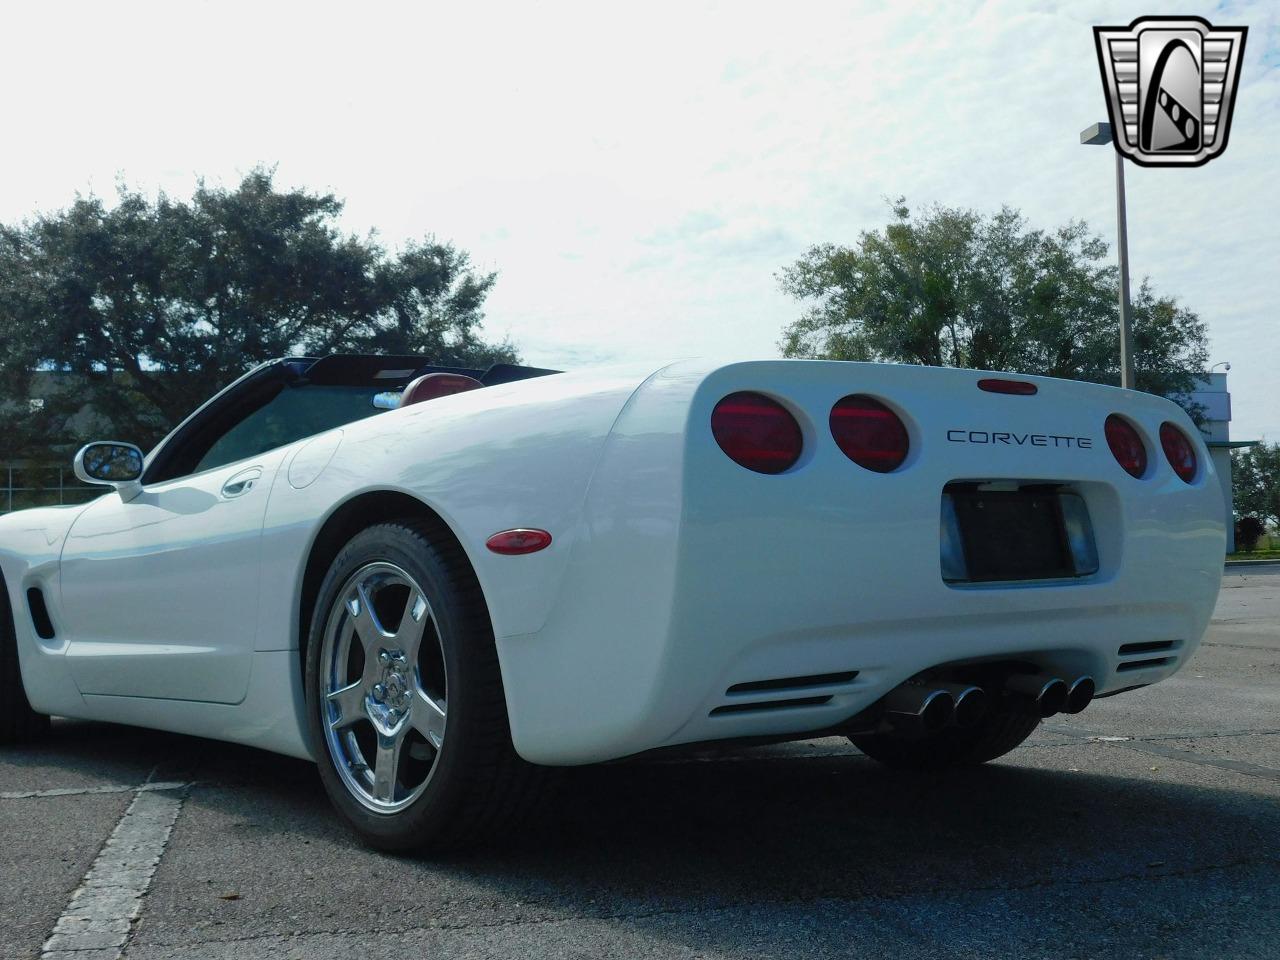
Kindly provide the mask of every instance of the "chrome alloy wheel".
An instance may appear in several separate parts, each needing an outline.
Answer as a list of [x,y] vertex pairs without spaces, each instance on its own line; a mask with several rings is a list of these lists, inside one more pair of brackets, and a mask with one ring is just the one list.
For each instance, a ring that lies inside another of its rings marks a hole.
[[325,627],[319,670],[321,724],[337,773],[352,796],[371,811],[388,815],[405,809],[421,796],[431,779],[447,732],[447,674],[439,626],[425,593],[405,570],[388,562],[374,562],[361,567],[343,585],[330,609]]

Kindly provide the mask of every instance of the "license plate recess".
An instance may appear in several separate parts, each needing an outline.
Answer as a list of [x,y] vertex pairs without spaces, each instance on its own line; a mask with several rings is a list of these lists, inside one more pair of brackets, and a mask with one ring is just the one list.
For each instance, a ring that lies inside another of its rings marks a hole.
[[992,489],[982,485],[950,484],[943,493],[941,561],[944,580],[953,584],[1075,579],[1097,573],[1098,561],[1087,506],[1081,495],[1066,489],[1036,485],[1007,489]]

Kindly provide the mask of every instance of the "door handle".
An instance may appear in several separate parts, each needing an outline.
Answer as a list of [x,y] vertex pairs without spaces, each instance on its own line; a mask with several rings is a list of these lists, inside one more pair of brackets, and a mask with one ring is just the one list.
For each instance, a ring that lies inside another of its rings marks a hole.
[[253,468],[237,474],[231,478],[223,485],[221,493],[224,498],[231,499],[242,496],[251,491],[262,474],[262,470],[258,468]]

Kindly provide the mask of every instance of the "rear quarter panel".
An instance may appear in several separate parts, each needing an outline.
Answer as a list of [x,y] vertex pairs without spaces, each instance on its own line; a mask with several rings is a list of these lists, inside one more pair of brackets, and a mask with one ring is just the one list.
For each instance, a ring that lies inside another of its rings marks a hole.
[[[263,537],[264,598],[263,627],[260,635],[277,650],[298,647],[297,603],[310,547],[327,517],[352,498],[371,491],[397,491],[416,498],[439,514],[459,539],[481,582],[497,637],[534,632],[541,627],[558,592],[564,565],[579,533],[581,503],[605,439],[624,404],[653,367],[632,367],[581,374],[560,374],[432,400],[365,420],[301,444],[272,490]],[[537,555],[501,557],[483,548],[492,533],[515,527],[538,527],[552,532],[553,544]],[[308,453],[319,446],[323,457]]]

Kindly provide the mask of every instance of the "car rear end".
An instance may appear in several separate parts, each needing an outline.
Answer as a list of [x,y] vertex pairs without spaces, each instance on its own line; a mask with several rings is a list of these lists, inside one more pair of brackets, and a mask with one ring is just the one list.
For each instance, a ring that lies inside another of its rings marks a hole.
[[[642,388],[620,418],[596,475],[559,607],[577,612],[553,619],[529,647],[559,660],[555,683],[571,688],[578,710],[571,730],[546,709],[525,710],[523,732],[533,760],[578,763],[688,742],[791,735],[881,720],[886,696],[917,678],[958,679],[1020,675],[1090,681],[1091,693],[1107,695],[1166,679],[1188,660],[1205,630],[1219,588],[1225,539],[1224,506],[1211,459],[1193,422],[1176,404],[1155,396],[1085,383],[942,368],[812,361],[760,361],[704,369],[675,367]],[[667,427],[679,403],[679,438]]]

